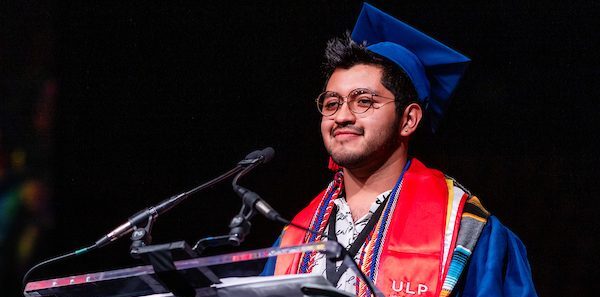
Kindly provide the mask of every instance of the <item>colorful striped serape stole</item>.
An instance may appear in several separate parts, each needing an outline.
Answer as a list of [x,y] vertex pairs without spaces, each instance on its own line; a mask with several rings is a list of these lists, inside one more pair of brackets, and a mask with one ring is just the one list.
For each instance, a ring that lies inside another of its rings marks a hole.
[[483,229],[490,215],[488,211],[484,208],[479,200],[476,196],[471,196],[470,193],[452,179],[447,180],[455,185],[454,191],[462,191],[469,195],[464,205],[460,221],[460,225],[457,237],[456,242],[446,276],[442,285],[440,297],[448,297],[455,287],[462,274]]

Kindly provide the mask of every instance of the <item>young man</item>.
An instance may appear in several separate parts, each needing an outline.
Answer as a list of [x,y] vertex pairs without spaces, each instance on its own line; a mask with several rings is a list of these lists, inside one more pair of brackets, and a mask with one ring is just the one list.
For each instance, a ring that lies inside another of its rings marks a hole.
[[[336,39],[329,43],[326,52],[327,83],[325,90],[315,101],[322,116],[321,129],[324,144],[331,157],[331,167],[337,171],[331,184],[294,218],[294,223],[328,234],[347,248],[365,274],[388,296],[536,296],[524,248],[519,239],[483,208],[478,199],[452,179],[408,156],[409,139],[426,119],[431,130],[435,128],[459,79],[469,61],[466,57],[373,7],[365,4],[350,39]],[[294,257],[279,257],[272,269],[275,274],[306,273],[321,273],[340,288],[361,297],[370,294],[365,284],[343,265],[326,260],[322,254],[308,253]],[[285,229],[278,243],[282,246],[296,245],[321,240],[315,235],[291,227]]]

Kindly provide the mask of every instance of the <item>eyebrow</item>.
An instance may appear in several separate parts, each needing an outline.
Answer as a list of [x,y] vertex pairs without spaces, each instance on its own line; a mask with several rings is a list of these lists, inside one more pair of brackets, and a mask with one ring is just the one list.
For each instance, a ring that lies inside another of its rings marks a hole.
[[[348,92],[348,95],[356,91],[368,91],[366,92],[380,94],[372,89],[365,87],[359,87],[354,89],[353,89]],[[340,93],[335,91],[325,90],[325,92],[330,93],[336,94],[340,94]]]

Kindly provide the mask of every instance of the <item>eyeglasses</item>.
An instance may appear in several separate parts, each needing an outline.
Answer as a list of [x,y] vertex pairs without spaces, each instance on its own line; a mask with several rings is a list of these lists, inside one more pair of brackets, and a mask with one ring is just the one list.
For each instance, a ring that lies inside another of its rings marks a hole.
[[[317,105],[318,111],[324,116],[333,116],[346,101],[350,111],[355,114],[361,114],[367,112],[372,107],[378,109],[385,105],[396,101],[395,99],[378,95],[369,89],[363,88],[353,89],[347,96],[342,96],[335,92],[330,91],[326,91],[320,94],[315,100]],[[387,99],[391,99],[391,101],[380,103],[382,102],[375,102],[373,97],[378,97]]]

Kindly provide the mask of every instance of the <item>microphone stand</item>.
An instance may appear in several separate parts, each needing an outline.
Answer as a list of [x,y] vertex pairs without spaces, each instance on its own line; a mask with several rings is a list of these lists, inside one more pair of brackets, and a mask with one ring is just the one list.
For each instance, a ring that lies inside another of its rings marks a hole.
[[[255,208],[259,211],[266,209],[255,206],[261,199],[254,193],[237,185],[238,180],[262,163],[268,162],[273,158],[274,152],[273,148],[269,147],[262,150],[253,152],[238,164],[246,166],[233,178],[232,185],[234,190],[242,199],[242,207],[240,211],[230,222],[229,226],[230,230],[229,234],[220,236],[203,238],[197,241],[192,249],[198,254],[208,247],[213,247],[227,245],[239,246],[244,241],[245,237],[249,234],[251,226],[250,220],[255,214]],[[255,195],[246,195],[248,192]],[[271,207],[265,204],[266,207]]]
[[[136,225],[133,226],[134,231],[131,237],[133,241],[130,252],[134,258],[141,258],[151,264],[160,282],[176,296],[191,297],[196,295],[195,291],[191,286],[177,270],[174,264],[174,253],[182,254],[186,258],[198,256],[207,246],[217,246],[225,244],[239,245],[248,233],[250,226],[249,220],[254,214],[254,210],[247,211],[248,207],[243,207],[239,214],[233,218],[230,224],[230,234],[226,236],[219,236],[198,241],[194,248],[190,248],[186,241],[181,241],[158,245],[147,245],[151,242],[150,231],[156,216],[151,212],[145,227],[141,228]],[[262,163],[267,161],[272,155],[272,149],[268,148],[264,150],[251,153],[233,169],[213,180],[169,200],[170,205],[166,210],[170,209],[195,192],[211,186],[237,173],[235,181]],[[219,279],[209,268],[198,267],[199,277],[205,285],[220,283]],[[270,152],[270,156],[264,155]]]
[[[150,244],[152,240],[150,232],[151,232],[152,226],[159,214],[166,212],[180,203],[191,195],[197,192],[212,186],[226,179],[239,172],[244,170],[244,166],[238,164],[237,166],[216,178],[194,188],[186,192],[171,197],[161,202],[156,206],[148,208],[139,212],[128,220],[130,227],[133,231],[131,238],[132,242],[130,250],[130,254],[135,258],[139,258],[137,251],[138,248]],[[113,241],[120,237],[119,235],[110,240],[110,234],[104,237],[100,241],[108,239],[111,241]],[[97,241],[97,245],[102,246]],[[145,222],[144,226],[140,225]]]
[[[250,205],[244,200],[242,200],[242,206],[239,213],[231,221],[229,227],[230,227],[229,240],[230,244],[236,246],[240,245],[248,234],[249,234],[251,225],[250,220],[255,215],[255,211],[251,203]],[[237,185],[238,180],[256,167],[258,165],[252,164],[241,171],[233,178],[232,183],[233,188],[235,189]]]
[[[260,164],[269,161],[273,154],[273,149],[269,147],[263,150],[251,152],[232,169],[214,179],[209,181],[186,192],[171,197],[159,203],[158,205],[150,207],[137,213],[133,216],[129,218],[127,222],[121,225],[103,237],[95,243],[95,247],[101,247],[117,239],[134,230],[139,231],[132,238],[136,245],[144,245],[149,243],[151,238],[149,234],[153,223],[159,215],[173,208],[194,193],[212,186],[238,173],[237,178],[251,170]],[[139,226],[145,222],[144,228]]]
[[[192,249],[199,255],[208,247],[215,247],[227,245],[238,246],[244,241],[246,236],[249,234],[251,226],[250,220],[255,214],[254,207],[243,199],[242,202],[242,206],[238,214],[232,218],[229,225],[230,231],[228,235],[214,236],[208,237],[198,240]],[[259,165],[261,163],[253,163],[244,168],[233,178],[232,185],[235,188],[239,179]]]
[[84,254],[88,252],[102,247],[112,242],[133,231],[132,238],[133,242],[130,251],[131,255],[135,258],[138,258],[139,250],[151,242],[151,236],[150,234],[152,226],[158,216],[176,206],[192,194],[214,185],[242,171],[250,166],[255,166],[265,161],[265,156],[259,154],[270,151],[266,149],[262,151],[255,151],[249,154],[232,169],[218,177],[186,192],[171,197],[161,202],[155,206],[142,210],[129,218],[126,223],[119,226],[98,240],[92,245],[58,256],[48,259],[37,264],[30,268],[24,275],[22,279],[23,286],[25,286],[32,272],[41,267],[55,262],[64,259]]
[[[191,297],[196,295],[195,290],[193,288],[177,270],[174,263],[175,253],[182,255],[187,258],[196,257],[208,246],[217,246],[226,243],[235,244],[230,240],[231,236],[217,236],[197,243],[194,248],[190,248],[187,242],[183,241],[174,242],[160,245],[148,245],[151,241],[150,231],[156,215],[149,213],[148,220],[143,228],[133,225],[134,231],[131,236],[132,242],[130,253],[134,258],[141,258],[145,261],[151,264],[160,283],[176,296]],[[177,196],[168,199],[169,206],[167,210],[175,206],[188,196],[198,191],[211,186],[237,173],[236,178],[248,172],[260,164],[264,159],[264,157],[258,156],[259,152],[254,152],[250,154],[233,169],[220,176],[215,179]],[[205,267],[201,267],[197,269],[200,274],[195,277],[199,277],[205,285],[209,285],[220,283],[219,278],[209,269]],[[242,217],[240,228],[241,238],[240,243],[248,232],[250,224],[245,217]],[[232,221],[231,226],[236,222],[237,215]],[[255,157],[251,157],[254,153]]]

